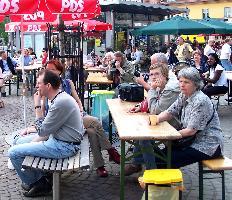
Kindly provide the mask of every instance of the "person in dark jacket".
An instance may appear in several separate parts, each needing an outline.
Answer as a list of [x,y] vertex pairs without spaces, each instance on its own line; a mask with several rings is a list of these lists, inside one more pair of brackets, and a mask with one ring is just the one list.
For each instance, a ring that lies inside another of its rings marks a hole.
[[[0,61],[0,65],[2,72],[4,82],[11,79],[16,72],[15,69],[17,65],[17,62],[10,57],[8,56],[7,55],[6,51],[0,51],[0,55],[1,59]],[[5,87],[4,85],[1,89],[2,97],[5,97],[6,96]]]

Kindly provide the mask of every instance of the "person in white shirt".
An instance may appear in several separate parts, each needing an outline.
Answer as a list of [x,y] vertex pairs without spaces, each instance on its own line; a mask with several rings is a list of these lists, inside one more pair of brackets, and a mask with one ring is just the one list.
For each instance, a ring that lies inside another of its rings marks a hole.
[[204,55],[206,55],[208,57],[210,53],[215,53],[214,49],[213,48],[215,41],[211,39],[209,40],[208,41],[208,42],[204,49]]
[[225,41],[225,43],[222,47],[221,51],[221,55],[220,57],[221,63],[223,67],[226,71],[232,71],[232,65],[230,60],[231,52],[232,39],[231,38],[227,38]]
[[207,78],[203,76],[203,80],[207,82],[207,84],[204,88],[203,91],[206,95],[210,97],[214,95],[221,94],[226,94],[228,90],[228,86],[227,79],[226,77],[224,68],[219,64],[220,62],[220,61],[216,53],[212,53],[208,56],[209,74],[209,78]]
[[135,64],[143,64],[143,56],[144,58],[143,52],[138,48],[140,47],[136,47],[136,51],[134,53],[133,52],[131,56],[133,60],[132,63]]

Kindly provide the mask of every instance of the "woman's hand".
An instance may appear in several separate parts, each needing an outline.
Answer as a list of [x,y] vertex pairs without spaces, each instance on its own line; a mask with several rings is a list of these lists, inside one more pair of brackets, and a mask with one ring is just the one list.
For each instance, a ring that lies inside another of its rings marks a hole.
[[129,112],[132,113],[136,113],[141,111],[141,109],[140,104],[138,104],[133,107],[129,109]]

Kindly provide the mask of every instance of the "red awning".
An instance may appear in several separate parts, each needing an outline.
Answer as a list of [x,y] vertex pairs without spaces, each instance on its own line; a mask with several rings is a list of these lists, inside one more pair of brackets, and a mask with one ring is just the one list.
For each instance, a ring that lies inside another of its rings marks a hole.
[[[113,29],[111,24],[98,21],[94,20],[82,19],[84,20],[64,21],[64,24],[67,26],[76,26],[80,24],[80,23],[84,23],[83,25],[84,31],[104,31]],[[34,23],[28,22],[24,22],[23,25],[24,32],[46,32],[47,30],[47,23],[45,22],[32,22]],[[5,26],[5,32],[15,32],[17,29],[18,26],[20,30],[22,26],[20,22],[10,22],[12,23],[7,23]],[[52,25],[57,26],[58,24],[57,20],[56,22],[53,22]]]

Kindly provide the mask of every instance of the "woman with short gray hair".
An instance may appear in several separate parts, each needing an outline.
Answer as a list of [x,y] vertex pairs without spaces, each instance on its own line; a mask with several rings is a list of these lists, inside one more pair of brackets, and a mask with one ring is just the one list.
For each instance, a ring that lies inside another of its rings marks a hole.
[[203,84],[199,73],[197,69],[193,67],[189,67],[181,70],[178,75],[181,93],[178,98],[167,110],[163,112],[158,115],[158,121],[161,122],[175,118],[181,119],[180,120],[182,127],[179,131],[182,137],[182,139],[191,138],[190,142],[180,145],[180,143],[173,141],[174,144],[172,150],[172,157],[171,164],[172,168],[177,168],[185,166],[202,160],[215,158],[221,156],[223,151],[223,135],[222,131],[220,127],[219,118],[214,106],[209,97],[204,94],[201,90]]

